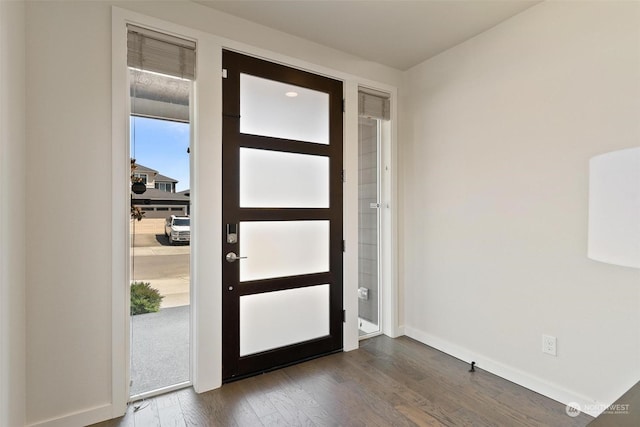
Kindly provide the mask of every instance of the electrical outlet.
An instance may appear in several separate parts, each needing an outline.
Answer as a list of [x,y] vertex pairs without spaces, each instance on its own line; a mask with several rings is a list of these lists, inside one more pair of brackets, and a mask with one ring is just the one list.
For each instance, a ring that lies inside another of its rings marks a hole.
[[542,338],[542,352],[553,356],[557,356],[557,341],[556,337],[548,335],[543,335]]

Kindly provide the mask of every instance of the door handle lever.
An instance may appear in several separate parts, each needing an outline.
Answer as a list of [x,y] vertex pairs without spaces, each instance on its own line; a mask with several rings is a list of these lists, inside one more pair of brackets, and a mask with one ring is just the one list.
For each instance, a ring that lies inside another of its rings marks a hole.
[[236,260],[245,259],[248,257],[244,256],[246,257],[241,257],[237,256],[234,252],[229,252],[226,256],[225,258],[227,262],[232,263],[236,261]]

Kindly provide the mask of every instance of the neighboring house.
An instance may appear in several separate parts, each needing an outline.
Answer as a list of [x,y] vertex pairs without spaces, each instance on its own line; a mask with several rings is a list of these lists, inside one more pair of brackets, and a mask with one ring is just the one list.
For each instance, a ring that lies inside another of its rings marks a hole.
[[162,191],[175,193],[176,185],[179,181],[169,177],[162,175],[156,170],[152,169],[140,164],[136,164],[136,167],[133,173],[133,177],[141,179],[148,189],[158,189]]
[[147,188],[143,194],[136,194],[132,193],[132,204],[140,206],[145,213],[145,218],[165,218],[170,215],[189,215],[190,211],[190,206],[189,189],[176,193],[176,185],[179,181],[163,175],[156,170],[150,168],[143,165],[137,164],[133,174],[134,178],[140,178]]

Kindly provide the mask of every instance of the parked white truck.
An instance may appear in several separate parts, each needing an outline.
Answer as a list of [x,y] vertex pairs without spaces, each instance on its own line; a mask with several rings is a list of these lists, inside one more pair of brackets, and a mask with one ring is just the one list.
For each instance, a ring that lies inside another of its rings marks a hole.
[[174,243],[179,242],[190,243],[190,218],[187,216],[180,216],[172,215],[167,218],[165,225],[165,234],[168,238],[169,244],[173,245]]

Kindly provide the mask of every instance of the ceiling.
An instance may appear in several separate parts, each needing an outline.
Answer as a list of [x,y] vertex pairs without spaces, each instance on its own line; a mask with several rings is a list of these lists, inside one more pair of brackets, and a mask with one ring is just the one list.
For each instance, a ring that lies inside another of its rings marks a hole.
[[193,0],[203,5],[336,49],[401,70],[405,70],[486,30],[536,4],[541,0],[424,0],[420,1],[390,0],[346,0],[342,1],[320,0],[245,0],[228,1],[207,0]]

